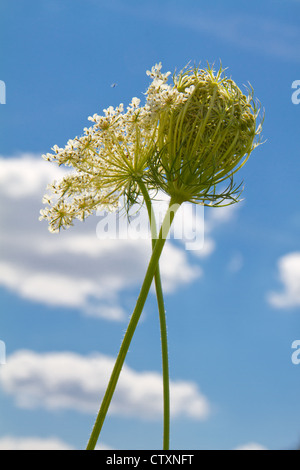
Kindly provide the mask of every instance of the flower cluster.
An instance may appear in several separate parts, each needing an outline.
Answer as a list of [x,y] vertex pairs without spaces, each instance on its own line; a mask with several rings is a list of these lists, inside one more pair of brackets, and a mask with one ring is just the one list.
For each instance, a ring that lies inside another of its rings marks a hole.
[[44,196],[44,203],[49,205],[41,211],[41,219],[47,219],[49,223],[49,229],[54,232],[59,231],[61,227],[66,228],[70,226],[75,218],[82,220],[99,208],[104,207],[112,210],[117,207],[121,196],[125,196],[128,205],[136,201],[139,194],[138,180],[143,179],[147,170],[149,161],[155,153],[158,121],[160,111],[167,106],[178,105],[186,94],[180,93],[167,84],[169,73],[161,74],[161,63],[152,68],[148,73],[153,79],[146,93],[146,102],[144,107],[140,107],[140,99],[134,97],[125,112],[122,103],[116,108],[110,107],[104,110],[104,115],[95,114],[87,119],[95,123],[92,127],[84,129],[84,135],[68,141],[65,148],[53,147],[53,153],[48,153],[42,157],[48,161],[54,161],[60,165],[71,167],[75,170],[58,182],[54,182],[48,186],[52,194]]
[[[146,184],[149,189],[162,190],[179,202],[188,201],[205,203],[209,201],[215,203],[218,198],[215,191],[216,184],[231,176],[234,169],[245,155],[249,155],[255,146],[254,141],[258,131],[255,127],[257,112],[251,95],[246,97],[232,81],[222,76],[222,69],[215,76],[211,69],[203,70],[188,68],[173,77],[173,85],[167,84],[170,72],[162,74],[160,62],[146,73],[152,80],[145,94],[145,105],[140,107],[140,99],[134,97],[125,111],[123,104],[105,109],[103,115],[94,114],[89,120],[93,122],[93,127],[85,128],[83,135],[67,142],[65,148],[53,147],[53,153],[48,153],[42,157],[68,167],[73,167],[73,171],[61,180],[50,185],[51,195],[44,196],[44,202],[49,205],[41,211],[41,218],[49,221],[49,229],[55,232],[72,225],[75,218],[83,220],[97,209],[105,207],[112,210],[118,207],[122,195],[128,208],[140,197],[140,183]],[[231,185],[226,194],[226,199],[234,192]]]
[[[236,202],[240,191],[233,183],[233,175],[246,161],[253,150],[259,143],[258,137],[261,130],[261,123],[256,129],[256,121],[259,111],[254,101],[252,92],[246,97],[234,82],[226,77],[222,68],[215,74],[209,66],[207,70],[191,69],[183,71],[174,80],[175,88],[183,93],[188,89],[189,95],[184,102],[170,109],[161,110],[158,128],[156,159],[151,162],[152,176],[163,190],[179,202],[187,201],[216,206],[224,202]],[[230,184],[221,193],[216,191],[217,185],[228,179]]]

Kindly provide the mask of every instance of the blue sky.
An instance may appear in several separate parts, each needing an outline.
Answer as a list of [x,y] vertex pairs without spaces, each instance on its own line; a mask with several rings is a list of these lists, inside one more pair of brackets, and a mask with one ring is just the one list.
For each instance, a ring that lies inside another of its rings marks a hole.
[[[203,249],[197,253],[186,249],[181,240],[170,240],[162,264],[168,327],[172,399],[171,449],[233,449],[243,447],[278,449],[296,448],[300,441],[300,411],[299,406],[300,366],[292,362],[292,343],[300,338],[300,281],[299,138],[300,106],[292,103],[292,83],[300,78],[300,2],[295,0],[205,2],[188,0],[120,1],[83,0],[39,2],[31,0],[14,2],[3,0],[0,7],[0,79],[6,83],[6,105],[0,105],[0,295],[1,301],[0,338],[6,345],[6,364],[0,366],[0,448],[85,448],[108,376],[135,303],[147,264],[150,244],[144,240],[110,240],[97,237],[99,218],[95,216],[58,235],[50,234],[38,217],[47,183],[63,173],[40,158],[55,144],[62,146],[88,126],[87,117],[122,102],[126,106],[134,95],[142,99],[149,83],[146,73],[155,63],[162,62],[164,72],[181,69],[187,62],[222,64],[241,88],[250,82],[265,111],[263,131],[264,144],[257,149],[236,177],[245,183],[244,201],[230,208],[204,211],[205,240]],[[102,448],[125,449],[160,449],[162,440],[159,327],[154,297],[151,293],[131,346],[122,378],[99,442]]]

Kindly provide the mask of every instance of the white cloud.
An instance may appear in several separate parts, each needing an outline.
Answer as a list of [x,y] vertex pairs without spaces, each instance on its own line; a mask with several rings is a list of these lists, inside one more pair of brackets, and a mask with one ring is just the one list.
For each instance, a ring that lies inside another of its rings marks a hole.
[[[84,223],[76,221],[75,226],[58,234],[50,234],[46,223],[38,220],[44,194],[48,184],[64,175],[66,170],[42,160],[40,156],[29,154],[25,154],[8,158],[0,158],[0,196],[1,200],[0,213],[0,285],[31,301],[53,306],[77,309],[85,314],[117,321],[125,320],[128,314],[125,310],[127,299],[126,295],[131,295],[133,289],[140,288],[151,252],[146,210],[142,210],[139,218],[134,218],[128,227],[125,217],[118,218],[115,213],[104,217],[102,213],[88,218]],[[185,203],[176,214],[171,237],[166,243],[160,263],[163,287],[166,293],[171,293],[201,277],[202,271],[199,265],[199,259],[210,255],[216,248],[211,234],[219,226],[231,220],[235,213],[234,207],[203,211],[202,207]],[[155,205],[155,212],[160,222],[168,201],[166,196],[160,194]],[[110,232],[104,231],[107,224],[110,228]],[[113,228],[117,224],[117,231],[113,234]]]
[[259,444],[252,442],[254,443],[248,443],[240,446],[234,449],[235,450],[253,451],[257,451],[258,450],[260,451],[267,450],[265,447]]
[[182,284],[191,282],[195,279],[200,276],[202,272],[199,267],[192,267],[185,262],[185,254],[183,250],[176,249],[170,244],[166,244],[163,252],[161,258],[160,269],[162,278],[164,281],[164,289],[168,292],[172,292],[176,290],[178,284]]
[[[0,450],[17,451],[23,450],[26,451],[34,450],[39,451],[46,450],[65,451],[76,450],[74,447],[66,443],[60,439],[56,437],[43,438],[31,436],[29,437],[25,437],[5,436],[0,438]],[[94,450],[109,450],[112,448],[103,444],[99,444]]]
[[279,292],[272,292],[268,294],[267,299],[271,305],[277,308],[285,308],[300,307],[300,252],[294,252],[284,256],[279,259],[278,264],[278,272],[279,279],[283,285],[283,289]]
[[[67,172],[63,169],[44,161],[36,155],[26,154],[11,158],[0,158],[0,242],[1,246],[0,263],[0,284],[26,299],[54,306],[69,307],[78,309],[86,314],[114,320],[124,320],[126,317],[121,300],[123,293],[141,286],[151,252],[150,238],[142,237],[137,239],[120,236],[118,239],[99,237],[100,216],[89,217],[84,223],[78,221],[75,227],[57,234],[50,234],[46,223],[38,222],[39,212],[42,206],[42,198],[46,190],[46,186],[55,179],[59,179]],[[183,285],[191,282],[201,275],[201,271],[196,265],[192,265],[185,250],[180,246],[168,241],[161,262],[162,281],[166,292],[171,292]]]
[[74,450],[73,448],[61,440],[55,437],[46,438],[32,437],[20,437],[7,436],[0,438],[0,450],[18,451],[21,450],[38,450],[36,451],[45,450],[60,450],[58,451],[67,450]]
[[47,184],[53,180],[61,178],[66,172],[54,165],[48,165],[47,169],[45,163],[41,158],[36,158],[36,156],[30,153],[24,153],[15,157],[5,158],[1,158],[0,186],[2,195],[5,195],[11,199],[16,200],[22,199],[30,196],[34,196],[45,189]]
[[[14,352],[7,360],[6,366],[0,370],[0,383],[3,391],[12,396],[19,407],[31,409],[41,407],[51,410],[58,409],[70,409],[82,412],[95,414],[98,409],[115,362],[114,358],[99,354],[84,356],[70,352],[37,353],[25,350]],[[110,413],[125,416],[133,416],[146,419],[156,419],[161,417],[162,411],[162,376],[155,372],[136,372],[124,364],[110,408]],[[207,399],[200,391],[196,383],[185,381],[170,381],[171,407],[172,417],[183,416],[198,420],[204,419],[209,415],[210,407]]]

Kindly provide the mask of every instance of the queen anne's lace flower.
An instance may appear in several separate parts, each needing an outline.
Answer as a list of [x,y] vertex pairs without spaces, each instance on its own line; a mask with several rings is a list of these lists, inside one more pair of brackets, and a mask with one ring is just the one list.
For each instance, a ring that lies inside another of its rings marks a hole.
[[53,147],[54,154],[49,153],[43,156],[47,161],[54,161],[61,165],[72,167],[75,171],[64,177],[61,181],[52,183],[48,188],[56,196],[47,208],[41,211],[41,218],[48,219],[50,231],[57,231],[62,227],[69,227],[75,218],[83,219],[99,208],[104,207],[111,209],[117,208],[119,199],[122,194],[126,194],[128,199],[133,198],[137,191],[136,180],[142,175],[152,148],[156,130],[156,126],[150,127],[142,124],[144,117],[139,106],[140,100],[134,98],[125,113],[122,104],[117,108],[107,108],[102,116],[95,114],[88,119],[94,123],[93,127],[84,129],[84,135],[68,141],[66,148]]
[[[157,149],[155,157],[151,163],[151,175],[157,186],[179,202],[188,201],[217,206],[224,202],[229,203],[236,202],[241,191],[233,182],[233,175],[247,160],[250,154],[259,143],[257,139],[261,130],[261,123],[256,129],[256,121],[259,111],[253,99],[253,92],[246,97],[235,83],[224,75],[222,68],[215,74],[209,66],[206,70],[189,68],[182,71],[179,75],[174,77],[174,89],[183,97],[176,100],[176,104],[170,107],[162,106],[159,115],[157,139]],[[226,180],[230,181],[228,185],[221,193],[216,186]]]
[[[48,205],[41,213],[40,219],[48,219],[50,231],[55,231],[71,226],[75,218],[83,220],[99,208],[117,209],[122,195],[128,208],[138,200],[141,180],[151,189],[161,189],[181,203],[185,200],[204,203],[218,200],[215,191],[216,184],[228,178],[245,154],[249,155],[255,146],[254,139],[258,133],[255,129],[256,110],[251,97],[245,97],[232,80],[222,77],[221,69],[215,77],[212,70],[186,69],[173,77],[173,85],[167,84],[170,72],[162,73],[160,62],[146,73],[152,80],[148,88],[144,106],[140,106],[140,99],[134,97],[125,111],[123,104],[103,110],[103,115],[95,114],[87,119],[93,123],[92,127],[85,128],[82,136],[69,140],[64,148],[53,147],[53,153],[48,153],[42,158],[67,167],[72,167],[73,171],[61,180],[50,185],[52,197],[47,196],[45,201]],[[231,184],[226,194],[226,199],[233,193]]]

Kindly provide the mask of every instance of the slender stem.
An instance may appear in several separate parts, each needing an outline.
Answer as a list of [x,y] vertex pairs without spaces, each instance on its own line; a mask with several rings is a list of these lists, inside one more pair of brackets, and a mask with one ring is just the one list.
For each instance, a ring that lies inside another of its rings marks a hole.
[[164,414],[164,422],[163,445],[163,450],[169,450],[170,440],[170,397],[169,374],[168,345],[167,338],[167,331],[166,320],[163,297],[161,282],[160,273],[155,276],[155,281],[158,306],[160,323],[161,337],[162,360],[163,382],[163,392]]
[[[161,340],[162,360],[163,386],[163,450],[169,450],[170,442],[170,396],[169,373],[168,347],[166,319],[164,301],[159,265],[158,265],[155,274],[155,287],[158,306],[160,325]],[[150,223],[152,242],[152,249],[154,249],[157,237],[157,231],[153,209],[150,197],[146,187],[143,182],[139,183],[146,205]]]
[[168,233],[179,205],[174,203],[175,202],[171,199],[168,209],[161,227],[160,232],[151,256],[148,267],[135,308],[132,315],[126,332],[124,337],[105,393],[105,394],[90,437],[86,450],[93,450],[95,447],[105,419],[108,409],[116,387],[129,347],[148,295],[166,239]]

